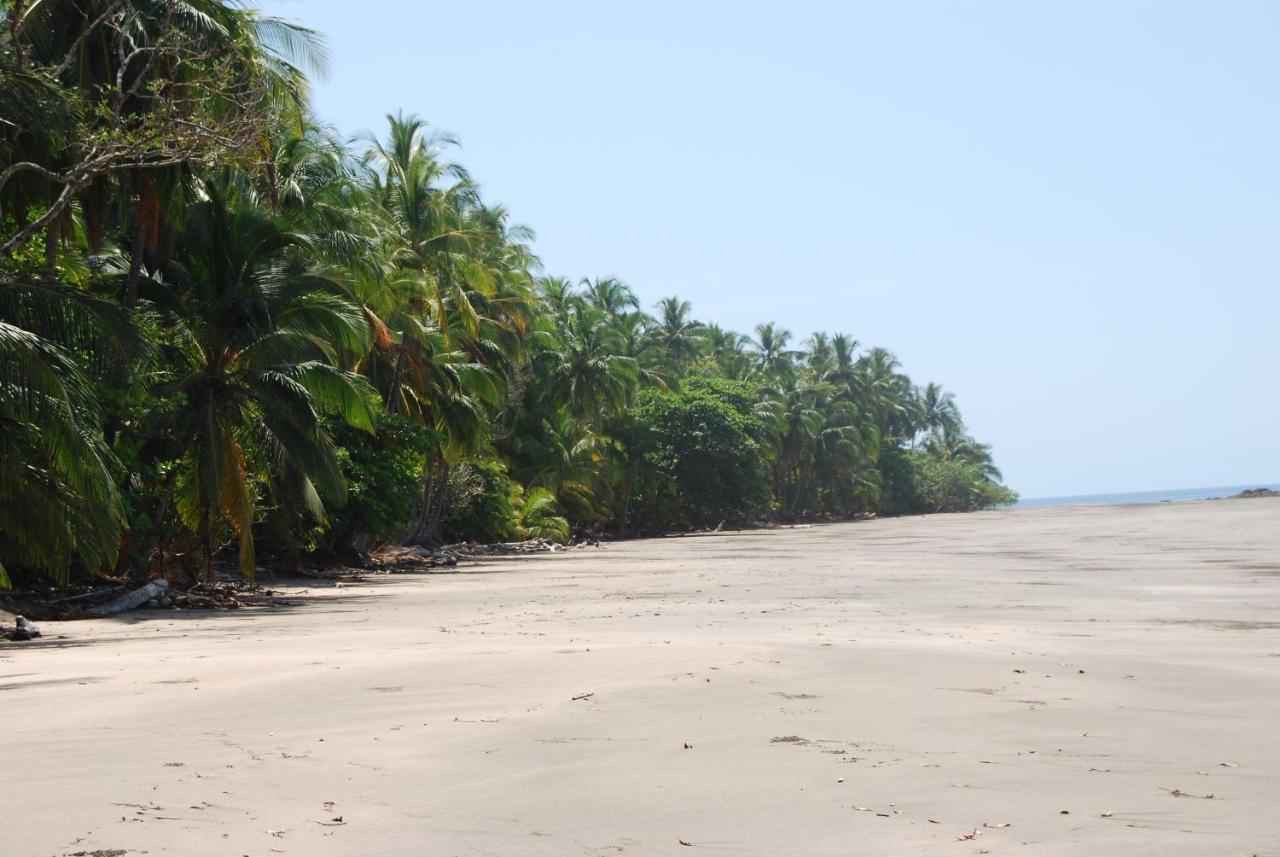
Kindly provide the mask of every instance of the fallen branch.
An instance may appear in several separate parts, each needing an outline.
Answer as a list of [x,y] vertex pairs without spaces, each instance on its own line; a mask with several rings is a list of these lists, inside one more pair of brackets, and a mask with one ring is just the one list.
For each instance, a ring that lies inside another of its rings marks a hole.
[[165,594],[168,588],[168,582],[162,579],[158,579],[121,596],[107,604],[92,608],[86,612],[96,616],[111,616],[141,607],[153,598],[157,598]]

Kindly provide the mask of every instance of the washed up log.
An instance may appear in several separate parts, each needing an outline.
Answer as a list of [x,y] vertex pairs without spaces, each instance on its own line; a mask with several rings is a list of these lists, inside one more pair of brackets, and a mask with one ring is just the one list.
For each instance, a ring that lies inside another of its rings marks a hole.
[[415,547],[411,550],[422,558],[431,559],[439,559],[444,560],[451,565],[456,564],[461,557],[457,554],[444,550],[433,550],[421,547]]
[[167,581],[161,579],[151,581],[145,585],[125,594],[106,604],[89,609],[89,613],[96,616],[109,616],[135,609],[142,606],[152,599],[160,598],[166,594],[168,587]]

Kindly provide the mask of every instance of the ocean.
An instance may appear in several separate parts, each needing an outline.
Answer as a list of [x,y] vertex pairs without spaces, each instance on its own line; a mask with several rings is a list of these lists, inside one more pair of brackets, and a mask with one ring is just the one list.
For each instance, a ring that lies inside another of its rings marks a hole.
[[1222,487],[1173,489],[1141,492],[1022,499],[1015,504],[1012,508],[1025,508],[1070,505],[1089,505],[1138,504],[1164,502],[1180,502],[1229,497],[1251,488],[1267,488],[1280,491],[1280,483],[1258,483],[1254,484]]

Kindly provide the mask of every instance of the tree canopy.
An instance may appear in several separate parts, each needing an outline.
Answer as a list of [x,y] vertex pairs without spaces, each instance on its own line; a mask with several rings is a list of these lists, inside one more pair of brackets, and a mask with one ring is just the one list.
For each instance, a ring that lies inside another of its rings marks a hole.
[[308,78],[326,65],[318,34],[235,2],[16,1],[0,10],[0,581],[181,569],[206,576],[226,556],[251,577],[262,554],[295,559],[307,551],[363,553],[380,543],[533,537],[567,540],[574,532],[644,533],[684,527],[985,508],[1013,501],[987,446],[968,435],[954,396],[936,383],[914,384],[892,353],[835,330],[800,338],[769,320],[744,335],[698,317],[690,302],[668,295],[647,310],[634,289],[614,276],[569,279],[545,274],[533,250],[534,235],[488,199],[457,159],[457,143],[415,115],[396,112],[373,138],[343,140],[309,111]]

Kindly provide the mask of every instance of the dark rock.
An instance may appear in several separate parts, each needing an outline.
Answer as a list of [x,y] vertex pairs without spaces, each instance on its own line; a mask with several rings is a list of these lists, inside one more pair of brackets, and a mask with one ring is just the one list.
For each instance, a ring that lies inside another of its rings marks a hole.
[[1255,489],[1247,489],[1232,497],[1232,499],[1244,499],[1268,497],[1280,497],[1280,491],[1267,488],[1257,488]]

